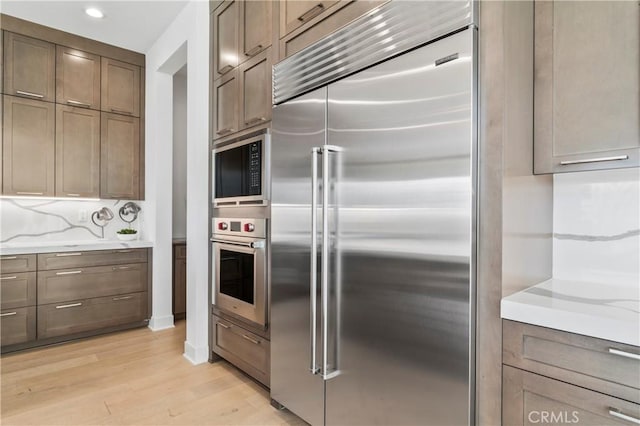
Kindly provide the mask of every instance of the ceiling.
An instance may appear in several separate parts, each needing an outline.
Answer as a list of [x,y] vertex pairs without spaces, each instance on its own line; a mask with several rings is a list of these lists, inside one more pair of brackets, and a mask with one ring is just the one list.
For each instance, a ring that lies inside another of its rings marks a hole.
[[[153,44],[188,2],[187,0],[158,0],[134,1],[86,0],[59,1],[1,0],[1,9],[2,13],[44,25],[116,46],[142,53],[146,53]],[[96,7],[104,13],[104,19],[97,19],[87,16],[84,11],[88,7]]]

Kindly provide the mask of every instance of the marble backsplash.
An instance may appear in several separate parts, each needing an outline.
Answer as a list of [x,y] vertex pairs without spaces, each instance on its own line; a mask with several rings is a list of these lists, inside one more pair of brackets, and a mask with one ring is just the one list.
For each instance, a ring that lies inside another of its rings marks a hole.
[[554,175],[554,203],[553,278],[640,286],[640,168],[631,168],[588,172],[558,174]]
[[[103,239],[102,230],[91,221],[91,215],[95,211],[107,206],[113,213],[114,217],[104,229],[104,239],[116,240],[116,231],[129,226],[118,216],[118,209],[127,202],[120,200],[69,200],[47,199],[7,198],[0,198],[0,244],[61,242],[62,241],[98,241]],[[131,227],[142,233],[145,208],[145,201],[135,201],[142,208],[136,221],[132,223]],[[145,235],[139,235],[139,239],[143,239]]]

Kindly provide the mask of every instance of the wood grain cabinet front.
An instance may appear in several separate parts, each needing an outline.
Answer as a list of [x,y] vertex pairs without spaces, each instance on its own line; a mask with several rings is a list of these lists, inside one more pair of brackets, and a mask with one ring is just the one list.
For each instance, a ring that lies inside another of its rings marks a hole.
[[186,254],[186,244],[174,244],[174,264],[173,271],[174,275],[173,280],[173,315],[183,319],[186,313],[186,261],[187,263]]
[[240,128],[243,129],[263,124],[271,120],[272,108],[272,90],[271,49],[267,49],[243,64],[239,68],[239,75],[240,91],[239,89]]
[[51,103],[11,96],[3,95],[3,106],[2,171],[3,195],[31,196],[54,196],[55,162],[55,105]]
[[19,272],[19,273],[0,274],[0,309],[6,309],[17,308],[35,305],[37,292],[36,283],[36,272]]
[[238,108],[239,95],[238,70],[235,69],[220,79],[214,82],[214,121],[214,139],[218,139],[236,132],[239,130]]
[[56,46],[56,103],[61,104],[65,104],[76,107],[88,108],[96,110],[100,110],[101,84],[101,60],[100,56],[75,49],[68,48],[63,46]]
[[239,3],[240,8],[239,43],[240,48],[238,54],[240,63],[245,61],[271,46],[272,42],[272,24],[273,2],[269,1],[258,1],[244,0]]
[[37,270],[37,258],[35,254],[23,254],[19,255],[10,255],[0,256],[0,270],[3,274],[21,272],[28,272]]
[[148,301],[146,292],[71,301],[62,303],[39,305],[37,309],[38,320],[37,325],[37,333],[38,339],[45,339],[68,335],[127,324],[140,322],[147,318],[147,311]]
[[339,1],[336,0],[332,1],[287,0],[283,0],[280,5],[280,38],[285,36],[324,12]]
[[101,112],[101,123],[100,192],[100,198],[109,199],[140,199],[140,127],[139,118],[131,117],[118,114]]
[[36,306],[8,309],[0,311],[0,345],[4,347],[9,345],[22,344],[36,339]]
[[4,93],[42,101],[55,102],[55,44],[22,35],[9,32],[4,33]]
[[211,41],[213,50],[213,79],[216,80],[236,68],[239,62],[238,53],[238,6],[239,0],[227,0],[218,8],[213,13],[211,17],[212,25]]
[[100,193],[100,112],[83,108],[60,105],[56,105],[56,138],[55,142],[56,150],[55,172],[56,176],[56,196],[65,197],[75,197],[98,198]]
[[148,250],[144,248],[137,249],[123,249],[109,250],[87,251],[38,254],[38,271],[78,268],[115,265],[135,263],[146,263],[148,260]]
[[141,90],[140,77],[141,70],[139,66],[103,57],[101,61],[101,110],[107,112],[132,116],[135,117],[140,117],[140,94]]

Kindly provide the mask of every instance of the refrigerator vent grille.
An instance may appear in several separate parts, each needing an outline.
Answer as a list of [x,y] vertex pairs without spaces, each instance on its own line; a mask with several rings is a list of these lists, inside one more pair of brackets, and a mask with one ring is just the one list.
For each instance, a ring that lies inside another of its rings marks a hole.
[[403,52],[468,26],[474,22],[473,2],[466,0],[447,1],[403,0],[393,0],[374,10],[316,43],[282,61],[274,66],[273,81],[273,103],[278,104]]

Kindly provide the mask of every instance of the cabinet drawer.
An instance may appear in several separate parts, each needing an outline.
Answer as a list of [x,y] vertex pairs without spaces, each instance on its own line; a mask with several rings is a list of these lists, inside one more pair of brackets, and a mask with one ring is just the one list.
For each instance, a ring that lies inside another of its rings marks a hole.
[[527,370],[630,401],[640,404],[640,362],[637,358],[640,354],[640,348],[628,345],[511,321],[503,320],[503,363]]
[[214,348],[230,361],[256,378],[267,385],[269,384],[270,352],[270,342],[228,321],[213,316],[213,324],[215,328],[214,341]]
[[36,272],[22,272],[24,273],[4,274],[0,275],[0,309],[4,309],[17,308],[34,305],[36,304]]
[[623,400],[515,368],[504,366],[503,373],[503,425],[563,424],[572,423],[574,424],[599,426],[610,425],[628,425],[640,422],[640,405]]
[[109,265],[128,263],[140,263],[147,262],[147,249],[126,249],[77,252],[55,253],[38,254],[38,270],[48,270]]
[[35,339],[36,335],[36,306],[18,308],[6,310],[4,308],[0,313],[0,335],[1,345],[4,346],[27,342]]
[[184,244],[180,244],[182,245],[176,245],[175,248],[175,257],[179,259],[186,259],[186,245]]
[[28,254],[26,255],[9,255],[0,257],[0,271],[4,274],[23,272],[36,271],[36,254]]
[[109,266],[47,271],[38,272],[38,304],[42,305],[46,304],[128,293],[147,291],[147,265],[139,263]]
[[37,310],[38,318],[37,334],[39,339],[66,335],[142,321],[147,317],[147,292],[80,300],[72,303],[53,304],[38,306]]

